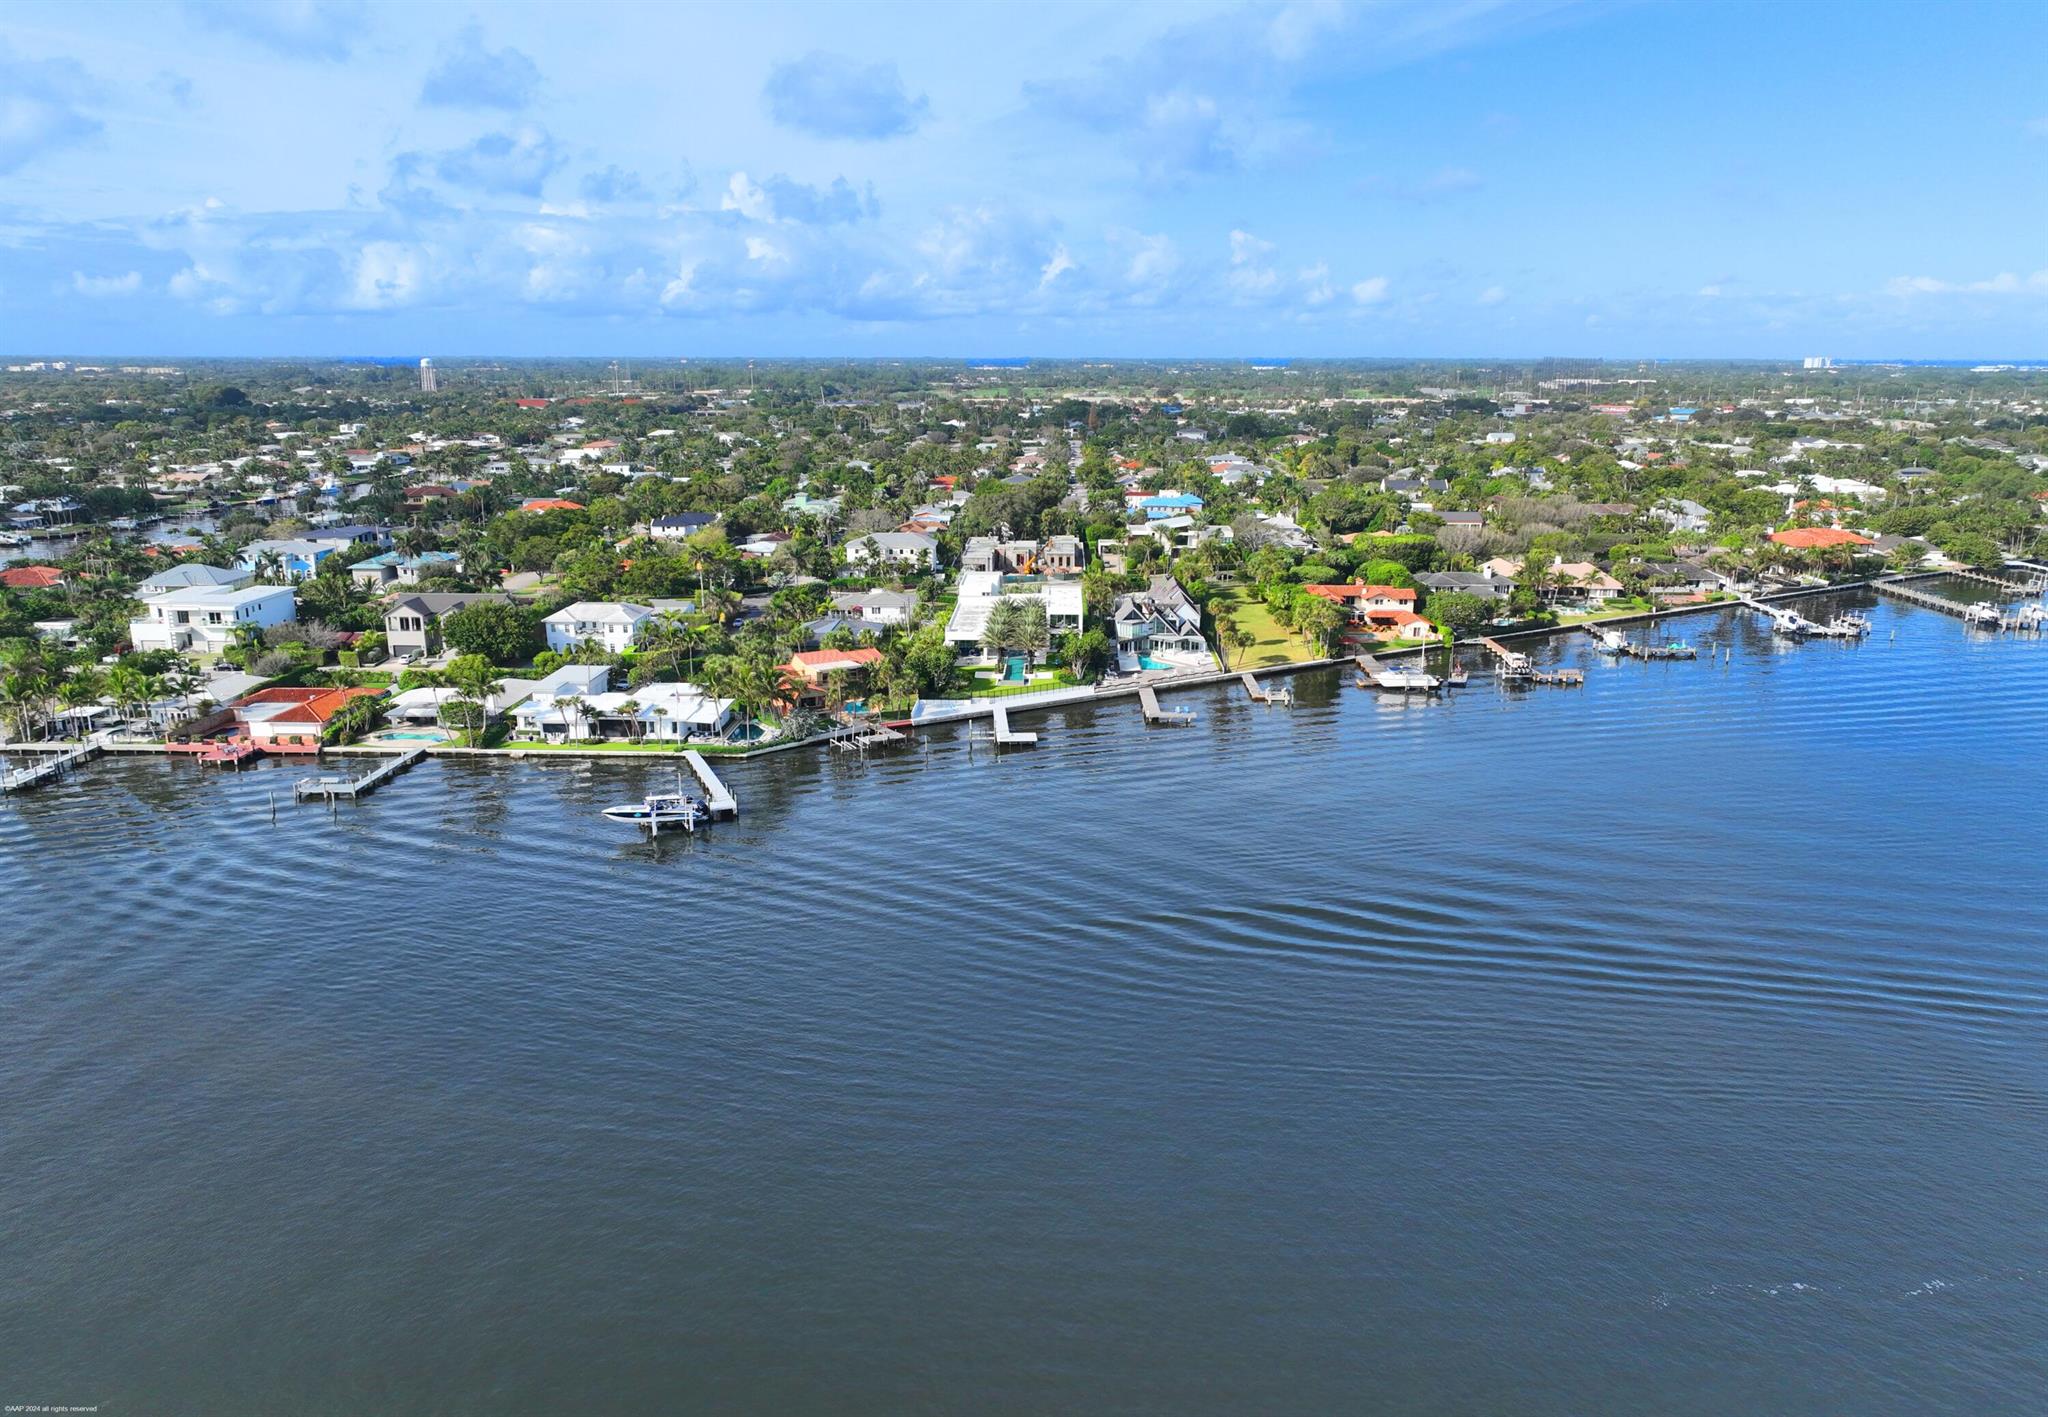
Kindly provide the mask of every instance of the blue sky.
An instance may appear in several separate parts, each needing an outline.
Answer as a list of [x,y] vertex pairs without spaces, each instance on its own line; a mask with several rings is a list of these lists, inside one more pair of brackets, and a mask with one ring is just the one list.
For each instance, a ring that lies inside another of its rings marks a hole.
[[383,5],[363,0],[90,4],[14,0],[0,29],[0,349],[14,354],[1063,355],[2007,357],[2048,355],[2047,7],[2028,5],[1493,3],[1483,0],[1146,5]]

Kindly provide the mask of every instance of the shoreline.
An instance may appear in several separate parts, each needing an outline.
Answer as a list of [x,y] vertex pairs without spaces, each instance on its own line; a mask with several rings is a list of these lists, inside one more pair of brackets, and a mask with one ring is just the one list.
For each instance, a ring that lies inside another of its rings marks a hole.
[[[1245,669],[1222,669],[1131,680],[1110,686],[1081,686],[987,699],[918,701],[939,706],[913,722],[910,730],[971,722],[991,717],[999,707],[1008,715],[1135,698],[1146,688],[1156,693],[1205,688],[1241,681],[1246,674],[1259,678],[1331,668],[1354,662],[1356,654],[1349,653]],[[577,761],[667,761],[690,751],[702,753],[710,763],[737,762],[830,743],[838,734],[821,734],[729,752],[683,742],[672,748],[567,747],[424,745],[429,757],[559,758]],[[1609,616],[1454,640],[1453,648],[1476,648],[1481,638],[1502,641],[1534,640],[1574,633],[1593,625],[1622,626],[1711,611],[1743,608],[1743,598],[1728,598]],[[421,749],[422,745],[358,743],[325,747],[312,754],[264,754],[280,762],[302,761],[314,765],[334,756],[395,757]],[[1763,605],[1801,597],[1872,588],[1880,577],[1757,593],[1747,598]],[[106,742],[100,746],[109,754],[174,756],[164,742]],[[59,753],[77,748],[84,739],[30,744],[0,743],[0,753]],[[1388,660],[1421,654],[1441,646],[1431,643],[1369,652],[1377,659]],[[1896,579],[1917,580],[1949,575],[1949,570],[1906,574]]]

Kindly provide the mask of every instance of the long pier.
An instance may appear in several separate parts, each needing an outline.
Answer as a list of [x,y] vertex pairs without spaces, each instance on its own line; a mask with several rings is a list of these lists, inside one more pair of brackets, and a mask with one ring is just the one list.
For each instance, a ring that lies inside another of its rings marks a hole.
[[[1904,577],[1879,579],[1872,584],[1880,594],[1888,595],[1925,607],[1963,618],[1973,623],[1997,623],[2002,629],[2007,618],[1992,602],[1964,602],[1940,595],[1906,583]],[[1973,581],[2004,585],[1989,578],[1969,577]]]
[[737,817],[739,809],[737,800],[699,752],[693,749],[684,751],[681,756],[704,790],[707,804],[714,819]]
[[1965,567],[1946,572],[1950,576],[1969,583],[1981,585],[2002,591],[2015,598],[2036,594],[2043,589],[2044,577],[2038,576],[2027,582],[2008,581],[1981,569],[1972,567]]
[[294,785],[294,800],[318,799],[329,801],[344,798],[354,800],[368,795],[394,777],[410,769],[427,756],[425,748],[415,748],[401,755],[389,759],[367,773],[355,778],[328,776],[299,779]]
[[27,790],[64,776],[72,769],[100,755],[104,748],[97,742],[88,742],[60,752],[36,764],[0,774],[0,796]]
[[1150,684],[1139,686],[1138,695],[1145,720],[1149,723],[1176,725],[1193,724],[1197,718],[1193,710],[1170,710],[1161,707],[1154,689]]

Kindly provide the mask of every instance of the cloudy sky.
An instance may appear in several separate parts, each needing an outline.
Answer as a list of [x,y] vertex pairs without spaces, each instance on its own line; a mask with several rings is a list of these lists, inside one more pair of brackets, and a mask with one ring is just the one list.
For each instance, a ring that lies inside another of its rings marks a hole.
[[382,5],[369,0],[201,0],[107,4],[13,0],[0,31],[0,352],[200,354],[1713,355],[1970,358],[2048,356],[2048,8],[2036,5],[1629,4],[1619,0],[971,5]]

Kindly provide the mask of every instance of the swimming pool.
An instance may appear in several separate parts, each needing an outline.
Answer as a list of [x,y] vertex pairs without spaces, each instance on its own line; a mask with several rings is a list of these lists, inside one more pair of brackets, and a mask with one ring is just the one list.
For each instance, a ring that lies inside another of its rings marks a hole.
[[1020,684],[1028,682],[1027,659],[1023,656],[1009,656],[1005,662],[1005,672],[1000,682],[1008,684]]

